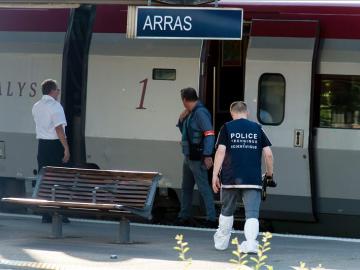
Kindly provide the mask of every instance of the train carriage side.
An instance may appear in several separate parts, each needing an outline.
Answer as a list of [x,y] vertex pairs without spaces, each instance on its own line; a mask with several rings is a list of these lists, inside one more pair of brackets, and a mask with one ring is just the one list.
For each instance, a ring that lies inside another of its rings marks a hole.
[[161,171],[164,176],[160,186],[165,188],[169,188],[179,191],[181,183],[182,159],[180,142],[181,136],[176,124],[179,115],[183,108],[180,97],[180,89],[189,86],[196,87],[198,83],[199,71],[199,56],[202,42],[198,41],[131,40],[125,38],[125,33],[94,33],[89,58],[85,137],[86,141],[87,162],[95,163],[103,169],[117,169]]
[[[67,18],[69,14],[68,10],[36,10],[0,9],[0,108],[0,197],[17,195],[24,196],[25,188],[22,178],[34,176],[33,170],[37,170],[36,154],[37,150],[37,142],[35,138],[35,128],[31,113],[32,105],[41,98],[41,82],[48,77],[54,78],[61,84],[63,42],[65,35]],[[37,18],[51,20],[55,23],[45,24]]]
[[359,117],[360,103],[360,40],[353,37],[348,39],[328,38],[321,41],[320,62],[316,79],[315,102],[315,114],[314,125],[315,129],[316,165],[318,193],[318,207],[320,213],[329,214],[336,214],[352,216],[360,216],[360,185],[358,173],[358,164],[360,160],[360,145],[359,141],[360,135]]
[[[352,16],[340,14],[335,21],[324,14],[285,19],[291,12],[279,18],[252,20],[252,27],[246,63],[245,99],[249,104],[253,119],[260,122],[272,141],[276,160],[275,175],[279,183],[278,189],[270,190],[269,200],[263,204],[263,216],[278,219],[287,219],[314,220],[335,214],[351,216],[359,216],[360,212],[358,207],[360,199],[357,165],[360,157],[358,138],[359,138],[360,75],[358,51],[360,47],[358,32],[352,30],[351,26],[360,22],[359,9],[354,7]],[[338,13],[337,9],[333,6],[332,14]],[[335,24],[342,25],[342,32]],[[349,13],[349,9],[339,12]]]
[[[317,214],[340,214],[359,215],[356,205],[360,199],[357,192],[356,161],[358,157],[357,132],[359,117],[357,99],[359,60],[356,51],[359,45],[358,37],[344,36],[332,38],[320,36],[323,25],[315,15],[302,17],[298,13],[292,20],[270,14],[271,19],[252,19],[249,42],[245,39],[240,47],[243,58],[238,66],[225,67],[223,56],[215,55],[224,53],[224,43],[219,43],[214,51],[205,52],[206,45],[200,55],[200,42],[154,40],[150,41],[126,40],[123,34],[94,34],[90,57],[86,125],[86,139],[87,161],[96,163],[103,168],[116,168],[161,170],[166,175],[162,186],[179,190],[181,182],[181,157],[179,143],[180,136],[174,124],[181,108],[178,89],[188,85],[198,85],[198,78],[204,81],[204,74],[209,77],[201,90],[206,104],[213,112],[218,125],[226,119],[224,107],[218,109],[221,100],[246,98],[253,119],[261,123],[273,142],[276,159],[275,175],[279,183],[279,188],[270,191],[269,199],[263,206],[264,217],[277,219],[316,220]],[[168,73],[166,80],[157,80],[154,76],[156,71]],[[356,188],[339,188],[338,183],[345,177],[348,184]],[[222,83],[227,80],[240,91],[229,92],[229,84]],[[226,76],[235,72],[240,73],[236,80]],[[347,98],[346,88],[351,89],[351,98]],[[199,56],[202,62],[201,66],[205,70],[199,71]],[[325,25],[329,35],[329,26]]]

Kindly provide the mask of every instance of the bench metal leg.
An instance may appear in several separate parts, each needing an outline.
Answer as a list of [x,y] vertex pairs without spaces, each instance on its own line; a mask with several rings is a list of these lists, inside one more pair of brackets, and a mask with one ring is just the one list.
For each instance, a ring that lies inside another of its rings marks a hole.
[[62,238],[62,216],[57,213],[54,213],[52,216],[52,227],[51,236],[54,238]]
[[119,223],[117,240],[116,242],[120,244],[125,244],[130,243],[130,223],[128,219],[122,218]]

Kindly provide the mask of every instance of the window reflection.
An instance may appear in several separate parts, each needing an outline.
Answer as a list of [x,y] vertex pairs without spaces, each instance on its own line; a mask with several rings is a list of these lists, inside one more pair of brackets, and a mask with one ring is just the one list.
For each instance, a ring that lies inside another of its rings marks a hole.
[[360,76],[336,76],[322,75],[320,80],[320,114],[319,116],[320,120],[319,127],[340,128],[360,128]]
[[153,71],[153,80],[169,80],[173,81],[176,80],[176,69],[168,69],[154,68]]
[[259,122],[265,125],[280,125],[284,119],[285,101],[285,78],[280,74],[263,74],[259,80],[259,89],[258,112],[258,118]]

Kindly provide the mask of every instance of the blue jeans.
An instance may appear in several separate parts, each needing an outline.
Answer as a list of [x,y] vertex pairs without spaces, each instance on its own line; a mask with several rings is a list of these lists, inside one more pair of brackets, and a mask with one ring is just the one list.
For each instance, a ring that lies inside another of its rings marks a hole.
[[192,209],[192,205],[194,185],[196,184],[205,204],[207,216],[207,220],[216,221],[216,215],[213,194],[210,186],[208,182],[208,172],[205,166],[202,161],[194,161],[190,160],[186,157],[183,164],[183,176],[182,189],[181,210],[178,216],[183,219],[189,219],[192,215],[191,211]]
[[226,188],[222,188],[222,207],[221,214],[224,216],[233,216],[236,209],[236,204],[238,199],[242,198],[243,204],[245,209],[245,213],[246,219],[254,218],[259,219],[259,212],[261,200],[261,190],[254,189]]

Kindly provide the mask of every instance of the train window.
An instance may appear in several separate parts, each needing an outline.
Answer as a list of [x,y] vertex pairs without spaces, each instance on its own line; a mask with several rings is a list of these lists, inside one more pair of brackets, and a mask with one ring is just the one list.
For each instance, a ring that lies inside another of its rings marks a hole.
[[153,71],[152,76],[153,80],[170,80],[175,81],[176,79],[176,69],[166,69],[154,68]]
[[280,74],[265,73],[260,77],[259,82],[258,105],[258,111],[257,115],[260,123],[266,125],[279,125],[283,122],[284,118],[285,106],[285,87],[286,85],[284,76]]
[[318,75],[316,84],[318,89],[316,89],[319,106],[320,109],[318,115],[318,126],[326,128],[337,128],[360,129],[360,76],[329,75]]

